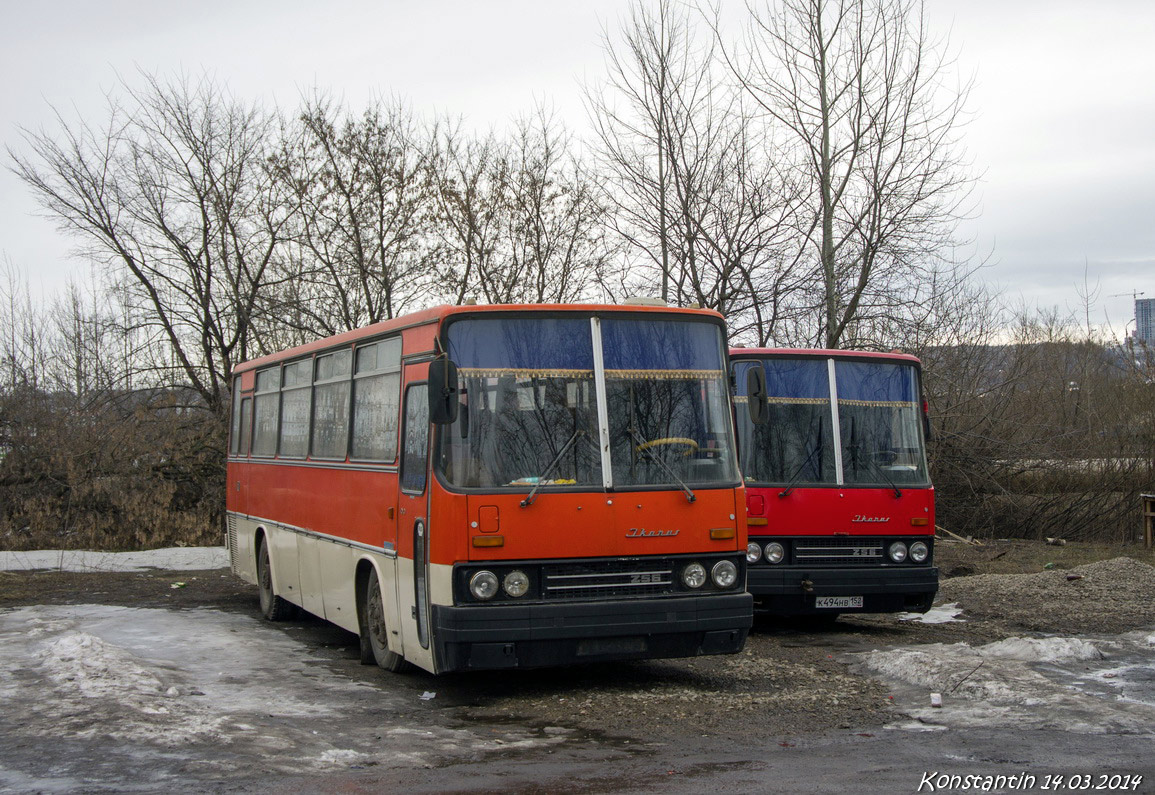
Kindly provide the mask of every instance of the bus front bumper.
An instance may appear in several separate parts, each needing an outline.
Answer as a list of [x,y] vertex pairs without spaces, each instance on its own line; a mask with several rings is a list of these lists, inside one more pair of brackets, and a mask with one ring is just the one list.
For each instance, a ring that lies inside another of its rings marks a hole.
[[798,567],[751,566],[748,570],[747,588],[754,598],[754,607],[757,612],[788,616],[846,613],[926,612],[931,606],[938,589],[938,568],[931,566],[805,569]]
[[610,660],[682,657],[740,652],[752,623],[752,598],[747,592],[684,598],[680,597],[559,604],[432,606],[437,673],[450,671],[541,667]]

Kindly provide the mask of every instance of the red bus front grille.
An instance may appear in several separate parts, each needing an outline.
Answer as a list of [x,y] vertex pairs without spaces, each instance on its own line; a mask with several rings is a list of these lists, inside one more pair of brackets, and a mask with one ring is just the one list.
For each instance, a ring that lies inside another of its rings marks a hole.
[[866,565],[883,562],[883,543],[882,539],[860,538],[826,538],[822,539],[799,539],[794,544],[794,562],[803,565]]

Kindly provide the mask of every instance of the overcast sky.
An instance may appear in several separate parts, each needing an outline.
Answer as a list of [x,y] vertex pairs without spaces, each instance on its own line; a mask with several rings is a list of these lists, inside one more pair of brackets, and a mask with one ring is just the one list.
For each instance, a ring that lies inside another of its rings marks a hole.
[[[17,126],[53,129],[52,105],[71,119],[76,112],[101,122],[105,92],[118,90],[118,76],[135,81],[138,68],[164,76],[208,70],[240,97],[291,106],[314,86],[333,91],[355,108],[375,94],[405,96],[416,110],[459,113],[482,125],[502,125],[544,99],[582,133],[581,80],[602,74],[602,25],[614,28],[627,0],[375,0],[205,0],[197,4],[133,0],[47,0],[37,3],[0,2],[0,136],[7,147],[23,149]],[[932,26],[951,36],[962,74],[976,77],[970,106],[975,116],[965,132],[969,152],[980,173],[978,217],[967,227],[980,255],[990,255],[983,277],[1003,288],[1007,298],[1034,306],[1077,308],[1084,275],[1099,294],[1094,322],[1110,321],[1119,331],[1132,317],[1132,291],[1155,295],[1155,4],[1148,0],[926,0]],[[70,245],[37,210],[26,188],[6,168],[0,175],[0,250],[38,289],[51,290],[87,267],[69,257]]]

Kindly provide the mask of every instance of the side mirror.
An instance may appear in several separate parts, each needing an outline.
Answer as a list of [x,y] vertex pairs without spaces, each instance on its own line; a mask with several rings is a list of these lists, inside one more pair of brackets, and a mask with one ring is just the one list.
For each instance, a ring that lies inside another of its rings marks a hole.
[[450,424],[456,420],[459,407],[458,368],[445,354],[434,360],[430,365],[428,381],[429,399],[429,413],[430,421],[435,424]]
[[746,390],[747,394],[747,406],[751,422],[755,425],[764,425],[768,420],[768,411],[766,381],[765,371],[760,362],[755,362],[747,372]]

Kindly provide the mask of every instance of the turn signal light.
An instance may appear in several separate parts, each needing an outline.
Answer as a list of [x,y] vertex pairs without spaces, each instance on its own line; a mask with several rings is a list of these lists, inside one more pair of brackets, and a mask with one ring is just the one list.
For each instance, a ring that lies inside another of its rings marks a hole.
[[768,525],[768,519],[764,517],[749,517],[748,520],[748,525],[753,526],[764,526]]
[[500,547],[504,546],[504,537],[500,535],[492,536],[476,536],[472,538],[472,546],[477,548],[486,547]]
[[929,519],[926,517],[915,517],[910,519],[910,524],[913,526],[927,526],[929,523]]
[[710,537],[714,540],[723,540],[735,538],[736,532],[734,528],[712,528],[710,531]]

